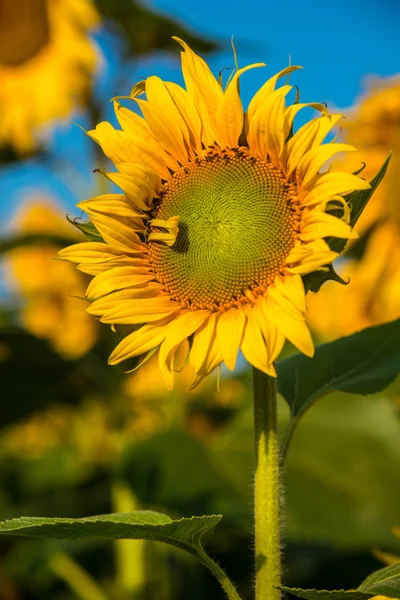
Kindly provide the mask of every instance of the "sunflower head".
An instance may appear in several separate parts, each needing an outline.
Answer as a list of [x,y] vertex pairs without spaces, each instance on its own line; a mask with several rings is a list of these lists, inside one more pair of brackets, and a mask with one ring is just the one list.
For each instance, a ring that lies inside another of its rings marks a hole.
[[69,115],[77,107],[86,103],[90,86],[90,78],[99,61],[99,53],[87,33],[98,24],[99,18],[93,0],[0,0],[0,146],[9,146],[21,153],[31,153],[35,148],[37,135],[45,125]]
[[[292,88],[288,82],[278,87],[280,80],[300,67],[290,66],[266,81],[244,112],[239,93],[239,78],[250,68],[265,66],[259,63],[236,71],[224,89],[204,61],[179,39],[185,88],[153,76],[133,87],[131,97],[142,116],[114,101],[120,131],[102,122],[89,135],[99,144],[118,170],[105,176],[120,187],[123,193],[102,195],[79,204],[96,228],[97,239],[62,250],[59,257],[75,262],[81,270],[94,276],[87,291],[88,311],[110,326],[129,325],[132,331],[120,341],[110,357],[111,365],[142,354],[145,359],[158,351],[159,364],[168,388],[173,386],[176,353],[184,354],[192,369],[192,388],[223,362],[233,371],[239,350],[254,367],[275,376],[274,362],[287,339],[306,355],[313,355],[313,344],[306,322],[304,276],[325,268],[339,255],[329,247],[326,238],[348,239],[357,237],[349,223],[348,193],[369,188],[369,183],[351,173],[331,172],[323,167],[336,153],[353,151],[353,146],[324,141],[342,116],[329,113],[324,105],[286,102]],[[318,115],[295,131],[294,118],[304,108],[312,108]]]

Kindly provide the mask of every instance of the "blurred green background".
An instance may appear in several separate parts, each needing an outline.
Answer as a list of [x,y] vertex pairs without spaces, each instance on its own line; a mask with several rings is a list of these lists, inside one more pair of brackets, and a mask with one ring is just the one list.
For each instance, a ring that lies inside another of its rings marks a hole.
[[[194,392],[187,393],[184,373],[173,392],[167,392],[153,360],[132,375],[107,366],[107,358],[115,343],[114,334],[84,312],[85,276],[68,264],[53,260],[59,248],[82,238],[64,219],[78,200],[104,192],[92,171],[105,161],[73,121],[88,129],[112,115],[108,99],[116,93],[127,94],[135,81],[154,72],[181,82],[177,48],[170,36],[180,35],[218,70],[233,64],[227,27],[235,29],[240,65],[266,59],[274,71],[286,66],[288,52],[309,62],[311,77],[305,79],[305,95],[317,94],[320,82],[322,98],[349,108],[342,136],[361,149],[352,159],[355,168],[366,161],[365,177],[371,178],[392,148],[394,156],[388,175],[360,223],[361,239],[349,248],[338,270],[353,281],[346,287],[328,283],[318,297],[310,297],[310,320],[316,340],[329,340],[400,316],[399,206],[397,156],[400,149],[400,80],[394,75],[400,69],[393,58],[392,14],[384,2],[365,7],[358,24],[365,33],[376,12],[376,37],[385,41],[374,52],[365,34],[363,51],[371,61],[354,60],[354,46],[326,49],[332,76],[316,77],[325,60],[314,52],[319,38],[286,37],[259,24],[268,18],[268,7],[251,2],[243,19],[239,2],[208,5],[190,14],[180,2],[158,3],[158,7],[121,0],[0,0],[0,171],[1,201],[0,276],[0,517],[4,519],[23,515],[76,517],[149,507],[174,517],[218,513],[225,515],[208,545],[209,553],[224,565],[246,600],[252,596],[252,468],[253,462],[251,374],[242,360],[234,376],[223,371],[219,391],[213,375]],[[400,554],[400,539],[392,529],[400,526],[400,388],[397,382],[383,394],[366,398],[336,394],[322,400],[305,416],[294,436],[283,478],[285,583],[306,588],[352,588],[389,557],[381,553]],[[223,592],[204,568],[182,552],[156,543],[135,541],[103,542],[38,541],[11,538],[0,543],[0,600],[165,600],[223,598]],[[313,31],[316,17],[310,2],[301,12],[290,2],[299,26]],[[280,414],[282,431],[289,413],[282,399]],[[378,76],[363,87],[362,78],[370,70]],[[330,27],[342,21],[340,1]],[[250,90],[242,83],[245,99]]]

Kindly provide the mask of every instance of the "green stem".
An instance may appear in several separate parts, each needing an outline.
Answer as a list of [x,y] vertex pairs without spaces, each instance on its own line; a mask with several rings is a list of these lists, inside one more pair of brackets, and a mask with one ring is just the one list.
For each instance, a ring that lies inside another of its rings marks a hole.
[[255,368],[253,372],[255,447],[256,458],[255,481],[255,543],[256,565],[256,600],[280,600],[281,594],[278,588],[281,584],[280,520],[280,485],[279,462],[279,447],[277,429],[277,407],[276,380]]
[[241,599],[233,584],[228,577],[222,568],[212,559],[203,551],[199,551],[196,555],[198,559],[202,562],[202,564],[208,568],[221,585],[227,596],[229,600],[241,600]]

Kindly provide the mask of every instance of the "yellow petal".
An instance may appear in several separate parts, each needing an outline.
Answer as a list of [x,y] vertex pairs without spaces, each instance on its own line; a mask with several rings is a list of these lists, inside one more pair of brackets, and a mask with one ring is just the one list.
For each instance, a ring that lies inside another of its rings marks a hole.
[[332,128],[334,128],[343,115],[335,114],[337,115],[325,115],[315,118],[304,125],[290,138],[286,145],[287,167],[286,171],[288,176],[295,172],[302,157],[310,150],[321,143]]
[[285,141],[283,128],[284,112],[284,96],[291,90],[291,86],[282,86],[267,98],[265,102],[249,121],[247,137],[250,149],[264,159],[268,153],[274,161],[277,165],[277,157],[283,147]]
[[127,218],[132,217],[142,217],[145,215],[141,212],[133,209],[125,195],[121,194],[107,194],[82,201],[76,206],[89,214],[91,212],[99,212]]
[[72,245],[59,251],[58,255],[60,259],[76,263],[102,263],[111,260],[120,255],[120,252],[105,243],[97,242],[84,242]]
[[185,50],[181,53],[182,69],[187,91],[194,103],[200,116],[203,125],[202,136],[205,145],[211,145],[216,141],[217,137],[216,116],[217,116],[219,104],[223,96],[223,91],[204,60],[191,50],[190,48],[184,41],[177,37],[173,37]]
[[170,324],[166,337],[160,348],[159,355],[159,365],[166,384],[170,390],[173,386],[174,374],[173,370],[175,353],[182,342],[194,333],[204,322],[209,317],[210,312],[206,310],[200,310],[198,311],[189,311],[180,315],[174,322]]
[[369,183],[355,175],[349,173],[333,172],[320,175],[318,180],[309,192],[307,192],[301,202],[302,205],[307,206],[324,202],[333,196],[339,194],[341,195],[349,193],[356,190],[362,190],[369,189],[370,187]]
[[237,71],[228,85],[226,90],[219,104],[217,116],[218,137],[220,142],[228,147],[233,147],[237,146],[239,142],[239,138],[243,128],[244,114],[238,88],[239,78],[243,73],[250,69],[265,66],[265,63],[257,63],[243,68]]
[[135,180],[131,175],[123,173],[107,173],[107,178],[123,190],[135,211],[149,211],[152,205],[155,196],[154,189],[149,186],[144,182],[139,180]]
[[135,258],[122,254],[117,257],[105,262],[93,263],[81,263],[77,265],[77,268],[83,272],[95,276],[105,272],[113,268],[120,267],[142,266],[150,269],[150,264],[147,256],[139,254],[135,254]]
[[141,242],[136,232],[144,231],[143,222],[139,219],[129,219],[125,223],[122,217],[113,218],[103,214],[92,212],[91,219],[102,237],[112,248],[124,253],[134,253],[139,252],[144,253],[148,250],[145,243]]
[[112,324],[126,324],[131,325],[145,323],[155,321],[177,312],[179,308],[176,304],[166,302],[162,303],[160,298],[151,298],[147,299],[142,299],[122,301],[120,305],[113,310],[109,310],[102,315],[100,319],[102,322]]
[[216,335],[216,324],[219,316],[215,313],[211,313],[209,317],[195,333],[193,339],[189,360],[192,365],[195,372],[199,372],[206,361],[207,357]]
[[[185,147],[183,133],[185,133],[188,139],[188,130],[173,102],[169,93],[162,81],[154,76],[148,78],[147,95],[148,101],[137,99],[136,100],[151,130],[154,137],[165,151],[175,158],[182,165],[188,163],[188,155]],[[181,127],[185,127],[186,131],[182,132]],[[168,111],[173,113],[168,117]],[[156,99],[160,96],[160,102]],[[162,105],[165,104],[164,111]]]
[[152,138],[151,130],[143,117],[121,105],[117,100],[114,104],[114,108],[117,119],[122,129],[128,133],[132,134],[132,135],[141,137],[146,136],[146,138]]
[[197,154],[200,154],[202,150],[201,141],[202,125],[201,120],[193,100],[183,88],[172,82],[164,82],[182,118],[187,125],[189,133],[189,146],[194,149]]
[[169,306],[168,297],[160,295],[159,292],[162,291],[162,285],[155,282],[141,284],[135,287],[131,287],[127,289],[122,289],[109,294],[91,302],[86,311],[96,316],[100,316],[111,311],[117,311],[121,308],[125,311],[126,307],[138,300],[148,298],[155,301],[152,304],[158,306],[168,304]]
[[307,309],[306,305],[304,285],[300,275],[284,275],[286,276],[276,278],[274,284],[281,295],[289,299],[296,309],[302,313],[305,313]]
[[283,348],[285,341],[285,337],[271,320],[267,318],[266,313],[264,309],[264,305],[267,301],[265,297],[260,296],[254,306],[255,313],[260,326],[267,349],[268,360],[271,364],[271,373],[276,377],[276,372],[273,363],[280,354]]
[[207,353],[205,356],[204,361],[201,367],[195,372],[190,386],[190,390],[192,390],[200,384],[204,378],[211,374],[221,363],[223,360],[222,354],[220,350],[218,340],[215,334],[212,339]]
[[314,210],[309,213],[302,224],[302,229],[299,237],[302,241],[307,242],[332,236],[335,237],[345,239],[357,239],[359,234],[349,225],[342,220],[330,214]]
[[289,312],[283,307],[268,296],[267,301],[263,306],[267,316],[276,326],[287,339],[299,350],[306,355],[311,357],[314,353],[314,347],[311,335],[304,319],[294,317],[292,312]]
[[138,356],[160,345],[165,338],[167,330],[168,324],[173,317],[168,317],[148,325],[144,325],[137,330],[125,337],[116,347],[108,359],[109,364],[114,365],[135,356]]
[[130,287],[134,287],[150,281],[154,279],[155,275],[150,273],[149,269],[140,265],[140,261],[137,261],[140,266],[133,266],[115,267],[106,272],[97,275],[91,282],[86,293],[87,297],[92,298],[100,297],[115,291]]
[[251,101],[249,105],[247,115],[248,113],[249,124],[253,118],[255,114],[258,110],[263,110],[263,106],[270,95],[275,92],[276,83],[277,83],[279,79],[288,74],[302,68],[303,67],[297,66],[289,66],[278,73],[269,79],[258,91],[254,96]]
[[262,324],[258,316],[258,311],[253,309],[255,307],[246,307],[245,311],[247,317],[247,321],[241,345],[241,349],[246,360],[254,367],[272,376],[276,376],[275,370],[268,355],[267,347],[262,332]]
[[223,359],[227,367],[232,371],[234,370],[238,353],[243,336],[246,320],[245,312],[241,309],[233,308],[219,316],[217,327],[217,335]]
[[151,168],[162,177],[167,180],[170,176],[167,166],[176,171],[178,167],[176,160],[166,154],[158,143],[154,139],[143,135],[133,135],[124,131],[116,131],[107,121],[99,124],[93,132],[88,132],[89,137],[91,137],[100,144],[105,155],[113,161],[116,166],[126,163],[143,163]]
[[356,148],[347,144],[340,144],[330,143],[315,147],[306,153],[300,161],[296,169],[296,173],[301,183],[303,189],[308,189],[312,184],[312,180],[326,162],[332,158],[336,154],[340,152],[347,152],[356,151]]

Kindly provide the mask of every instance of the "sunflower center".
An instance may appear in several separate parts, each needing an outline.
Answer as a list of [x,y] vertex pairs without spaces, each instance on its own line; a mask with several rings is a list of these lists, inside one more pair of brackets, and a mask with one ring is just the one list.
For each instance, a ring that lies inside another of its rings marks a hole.
[[47,7],[48,0],[0,0],[0,65],[15,67],[19,66],[37,54],[40,50],[49,40],[49,23]]
[[180,216],[178,237],[172,247],[156,241],[149,242],[152,266],[159,280],[174,299],[193,309],[207,308],[214,311],[228,308],[263,291],[284,268],[286,259],[297,237],[298,225],[298,208],[294,197],[289,192],[283,174],[271,164],[253,156],[244,148],[223,151],[210,151],[203,160],[198,159],[175,174],[172,180],[165,185],[154,211],[154,217],[166,220],[173,216]]

